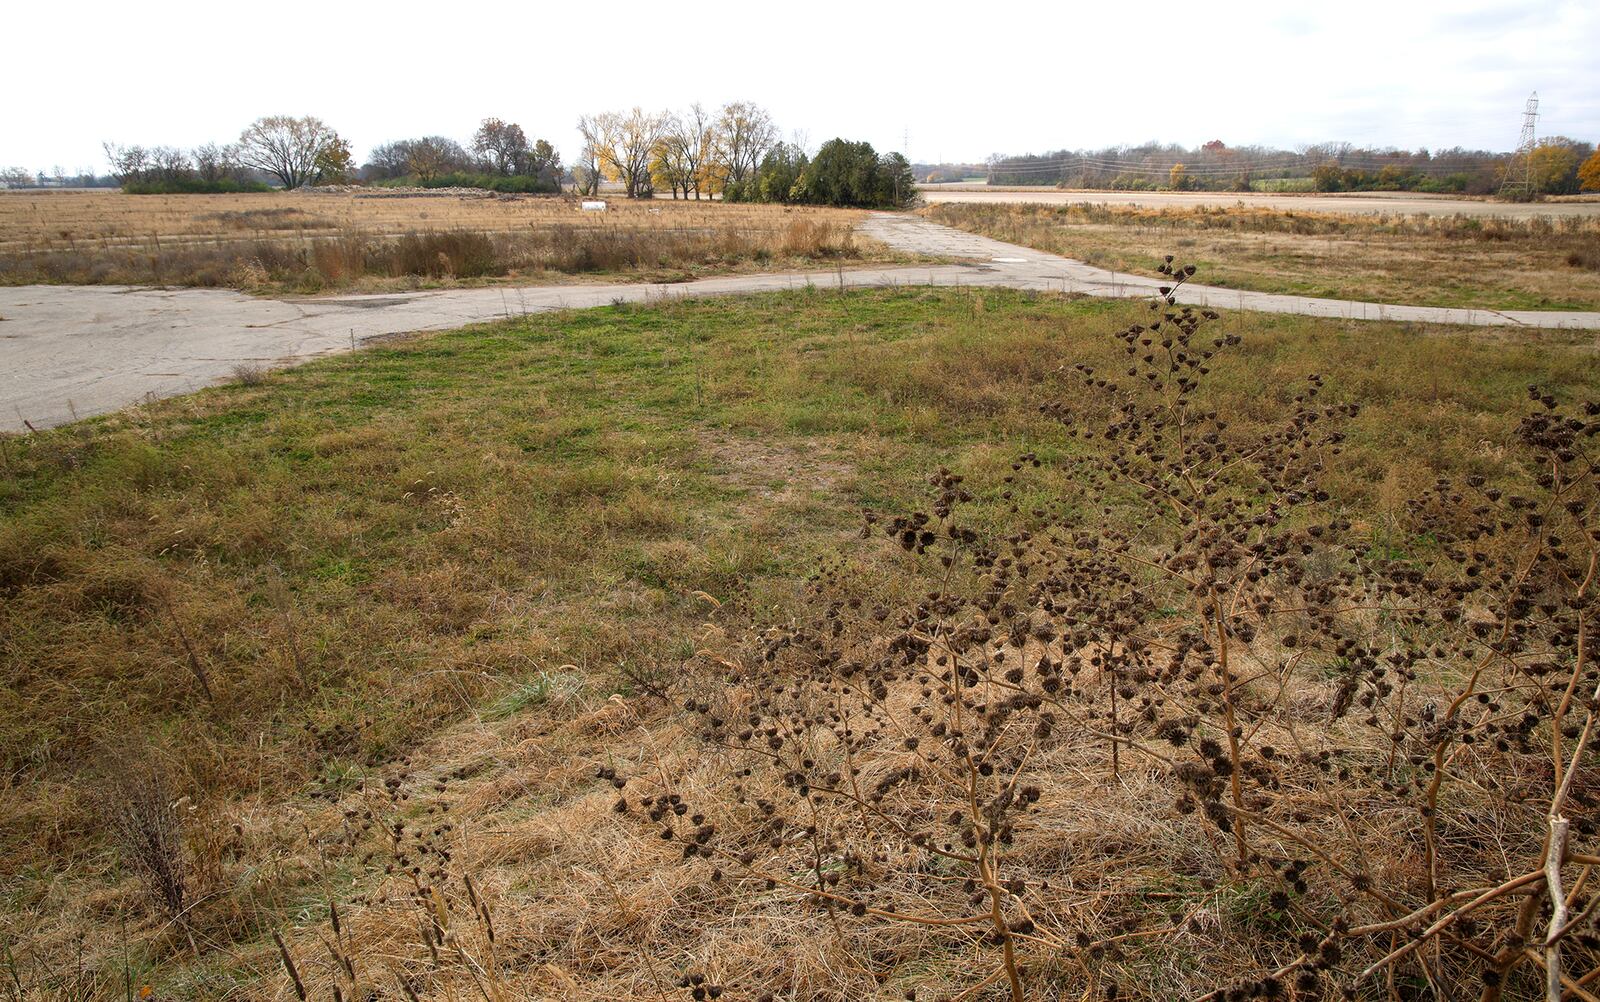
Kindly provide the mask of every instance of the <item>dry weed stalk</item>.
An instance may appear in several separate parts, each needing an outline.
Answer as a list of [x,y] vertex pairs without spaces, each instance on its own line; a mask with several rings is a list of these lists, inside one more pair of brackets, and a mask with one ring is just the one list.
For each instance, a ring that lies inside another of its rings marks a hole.
[[150,900],[170,917],[181,921],[189,901],[189,879],[182,819],[164,768],[148,748],[125,747],[107,758],[111,780],[104,796],[103,814],[124,857],[144,881]]
[[307,686],[308,679],[295,622],[294,599],[287,582],[281,570],[274,565],[269,568],[267,584],[268,593],[281,619],[285,645],[290,656],[296,682],[303,687]]
[[[381,868],[384,877],[373,892],[359,895],[350,902],[369,926],[384,924],[416,933],[407,944],[409,956],[371,955],[372,939],[360,935],[335,900],[329,902],[329,935],[315,934],[329,960],[320,969],[298,964],[279,933],[274,933],[285,969],[299,997],[318,996],[324,989],[336,1000],[386,996],[393,987],[405,998],[417,999],[427,994],[429,984],[464,977],[483,1002],[504,1002],[511,997],[502,972],[491,905],[471,875],[452,865],[455,824],[444,817],[448,805],[434,801],[419,815],[412,814],[407,783],[413,778],[408,757],[401,757],[401,768],[384,780],[381,790],[364,788],[341,811],[342,823],[335,838],[366,867]],[[433,782],[436,792],[445,788],[444,778]],[[370,973],[374,964],[381,965],[383,977]]]
[[[633,791],[615,804],[706,864],[711,882],[735,879],[778,891],[833,922],[876,921],[924,926],[995,959],[970,991],[998,982],[1022,1000],[1031,980],[1065,962],[1088,990],[1119,997],[1114,965],[1133,963],[1129,951],[1194,940],[1219,895],[1258,896],[1253,942],[1206,998],[1354,996],[1412,978],[1443,999],[1471,991],[1489,1002],[1537,981],[1550,999],[1585,998],[1600,973],[1590,809],[1600,789],[1589,763],[1600,685],[1594,658],[1600,486],[1592,439],[1600,430],[1600,403],[1565,409],[1542,391],[1515,436],[1526,468],[1505,471],[1515,490],[1473,476],[1460,486],[1443,481],[1409,506],[1393,539],[1352,524],[1320,484],[1357,407],[1326,401],[1322,378],[1262,390],[1285,398],[1285,416],[1270,428],[1237,428],[1205,403],[1206,374],[1240,338],[1213,331],[1219,315],[1176,305],[1175,290],[1195,272],[1165,261],[1169,281],[1148,320],[1120,332],[1128,366],[1113,375],[1078,364],[1062,371],[1083,388],[1041,404],[1083,446],[1065,452],[1083,495],[1025,504],[1027,472],[1045,462],[1032,451],[1019,457],[1001,488],[1013,528],[994,541],[963,523],[964,477],[939,470],[931,510],[894,518],[882,528],[909,553],[924,597],[903,609],[874,604],[837,568],[816,579],[810,618],[766,641],[766,667],[686,700],[705,742],[728,755],[729,801],[691,805],[666,775],[600,776]],[[1056,770],[1100,753],[1107,785],[1133,770],[1171,789],[1171,819],[1212,859],[1191,887],[1105,926],[1072,888],[1117,859],[1069,860],[1046,872],[1025,848]],[[750,793],[753,769],[781,779],[780,799]],[[1110,514],[1134,505],[1138,528],[1121,532]],[[705,973],[683,983],[697,999],[710,996]]]
[[185,655],[186,665],[200,687],[207,701],[214,703],[215,698],[209,675],[185,629],[172,600],[173,585],[169,581],[163,580],[155,585],[154,590],[169,623],[180,643]]

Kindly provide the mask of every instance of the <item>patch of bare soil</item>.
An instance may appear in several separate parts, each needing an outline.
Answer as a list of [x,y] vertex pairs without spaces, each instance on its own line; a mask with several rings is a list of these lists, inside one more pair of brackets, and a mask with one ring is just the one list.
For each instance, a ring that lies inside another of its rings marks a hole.
[[706,431],[700,436],[701,448],[716,468],[715,473],[728,484],[746,493],[748,498],[741,506],[741,513],[749,515],[755,509],[787,508],[808,503],[813,495],[830,492],[846,486],[855,475],[855,466],[837,452],[807,448],[776,441],[737,437],[722,431]]

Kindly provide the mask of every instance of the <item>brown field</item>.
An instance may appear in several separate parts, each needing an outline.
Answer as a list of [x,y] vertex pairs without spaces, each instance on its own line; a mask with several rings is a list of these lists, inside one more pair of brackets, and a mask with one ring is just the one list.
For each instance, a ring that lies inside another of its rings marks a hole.
[[1088,203],[1100,205],[1140,207],[1148,209],[1243,208],[1342,214],[1414,215],[1498,217],[1571,216],[1600,217],[1600,198],[1593,194],[1548,197],[1536,202],[1504,201],[1484,196],[1460,196],[1391,191],[1329,193],[1305,192],[1123,191],[1099,189],[1067,189],[1054,186],[992,186],[981,183],[919,184],[919,194],[930,204],[951,203],[1059,205]]
[[1191,207],[1121,206],[1082,202],[1061,205],[952,203],[932,205],[923,212],[937,222],[1119,271],[1149,275],[1165,253],[1197,264],[1209,285],[1256,291],[1425,306],[1529,310],[1600,309],[1600,217],[1580,216],[1522,218],[1313,212],[1279,208],[1201,206]]
[[841,260],[888,261],[903,259],[851,230],[866,213],[843,209],[612,199],[605,213],[583,212],[572,198],[471,192],[369,191],[342,193],[284,192],[218,195],[128,195],[113,191],[0,192],[0,283],[159,284],[245,288],[254,291],[390,290],[510,281],[536,283],[589,275],[671,281],[721,273],[831,266]]

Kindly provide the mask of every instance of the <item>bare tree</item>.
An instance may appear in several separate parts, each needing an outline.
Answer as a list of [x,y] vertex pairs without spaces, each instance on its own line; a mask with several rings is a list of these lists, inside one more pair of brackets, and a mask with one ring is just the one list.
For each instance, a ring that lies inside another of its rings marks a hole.
[[675,182],[675,190],[680,187],[686,199],[692,189],[696,201],[700,198],[702,185],[706,180],[706,169],[710,155],[715,146],[711,118],[702,105],[696,102],[682,115],[671,115],[666,122],[662,139],[659,163],[665,175]]
[[389,179],[401,177],[409,171],[408,159],[413,140],[397,140],[376,145],[370,152],[366,162],[362,168],[363,175],[369,179]]
[[483,159],[485,167],[491,172],[505,176],[520,174],[530,154],[530,146],[525,133],[518,124],[505,122],[497,118],[486,118],[480,125],[472,140],[472,149]]
[[685,154],[685,145],[682,141],[682,120],[676,115],[669,115],[664,125],[662,135],[651,152],[650,169],[652,180],[657,186],[670,187],[675,201],[681,194],[686,199],[691,185],[691,172]]
[[203,181],[213,183],[235,178],[240,172],[236,148],[230,144],[221,146],[214,143],[207,143],[193,149],[190,154],[196,175]]
[[297,188],[315,179],[328,161],[328,157],[342,141],[334,131],[316,117],[267,116],[256,120],[241,133],[238,147],[240,160],[243,165],[263,172],[275,178],[287,189]]
[[596,116],[584,115],[579,118],[577,127],[584,140],[583,146],[573,166],[574,183],[579,195],[592,195],[597,193],[600,179],[600,158],[598,150],[601,141],[600,126]]
[[103,146],[112,175],[121,185],[144,180],[149,167],[149,155],[147,150],[139,145],[124,145],[104,141]]
[[753,179],[762,158],[778,141],[779,131],[768,112],[760,106],[750,102],[730,102],[721,108],[714,129],[716,145],[714,176],[724,190],[731,185],[741,185]]
[[586,117],[580,120],[579,127],[585,138],[585,142],[572,167],[575,192],[581,196],[591,196],[597,193],[601,178],[598,153],[587,129],[592,127],[592,119]]
[[427,136],[419,138],[393,141],[374,147],[362,172],[370,178],[391,179],[414,175],[421,181],[427,182],[444,173],[469,170],[473,167],[471,156],[461,144],[451,138],[440,136]]
[[646,113],[636,106],[630,113],[608,112],[580,119],[579,126],[602,171],[623,184],[629,198],[648,197],[652,192],[650,169],[652,155],[662,137],[668,117],[665,113]]
[[157,180],[169,182],[180,180],[192,176],[193,172],[189,156],[186,152],[178,148],[169,146],[155,146],[148,150],[150,174]]
[[415,174],[420,181],[429,182],[441,174],[464,168],[468,160],[467,152],[459,143],[445,137],[431,136],[408,142],[403,162],[403,169]]

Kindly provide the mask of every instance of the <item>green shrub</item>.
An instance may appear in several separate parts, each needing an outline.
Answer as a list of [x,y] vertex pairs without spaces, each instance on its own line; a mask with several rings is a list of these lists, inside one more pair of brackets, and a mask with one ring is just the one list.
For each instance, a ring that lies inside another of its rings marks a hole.
[[915,183],[910,164],[901,153],[878,154],[868,142],[854,143],[838,138],[823,144],[816,157],[809,160],[798,146],[780,143],[763,160],[754,178],[727,185],[723,192],[723,201],[807,204],[868,208],[904,208],[916,199]]
[[1464,173],[1454,173],[1443,177],[1427,177],[1418,182],[1415,189],[1420,192],[1445,194],[1462,193],[1466,191],[1471,181],[1471,177]]

